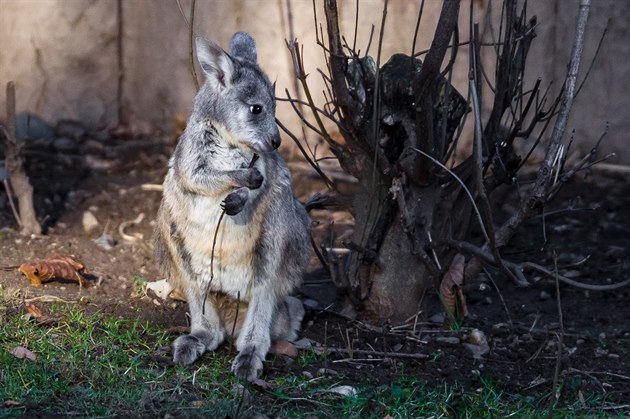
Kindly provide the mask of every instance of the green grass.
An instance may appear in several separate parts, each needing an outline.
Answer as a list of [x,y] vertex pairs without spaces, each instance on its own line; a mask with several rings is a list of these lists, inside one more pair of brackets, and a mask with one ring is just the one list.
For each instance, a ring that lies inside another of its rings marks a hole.
[[[402,373],[391,385],[377,386],[353,383],[341,374],[329,377],[314,377],[299,373],[300,369],[316,371],[322,363],[322,356],[302,350],[293,369],[299,372],[278,373],[271,378],[272,390],[262,390],[240,382],[230,374],[231,350],[226,345],[216,353],[205,355],[201,361],[189,367],[177,367],[168,364],[170,343],[173,338],[149,323],[85,313],[82,307],[71,305],[51,305],[53,323],[39,324],[3,302],[0,288],[0,417],[19,417],[25,413],[39,415],[145,417],[163,416],[168,413],[180,417],[240,417],[257,412],[275,416],[302,417],[308,416],[361,418],[368,417],[382,418],[388,415],[395,418],[440,416],[469,418],[488,417],[546,417],[547,402],[541,398],[505,394],[491,381],[480,378],[481,387],[473,390],[439,383],[427,383]],[[560,417],[577,417],[590,411],[577,409],[597,405],[597,400],[586,400],[586,406],[566,407],[555,413]],[[28,348],[38,356],[36,362],[15,358],[10,352],[18,345]],[[341,396],[328,392],[332,387],[353,384],[358,391],[356,396]],[[21,407],[1,408],[8,401],[16,401]]]

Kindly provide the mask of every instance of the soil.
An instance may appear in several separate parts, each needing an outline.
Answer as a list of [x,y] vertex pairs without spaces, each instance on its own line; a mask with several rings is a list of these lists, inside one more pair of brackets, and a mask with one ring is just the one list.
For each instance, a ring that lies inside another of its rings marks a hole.
[[[527,271],[533,286],[519,289],[497,272],[489,271],[464,287],[469,315],[455,331],[444,330],[439,305],[434,302],[423,320],[411,319],[407,325],[370,325],[342,317],[328,309],[336,294],[331,281],[314,258],[300,293],[309,306],[303,327],[301,343],[320,348],[345,348],[353,353],[335,352],[305,368],[313,374],[322,366],[345,375],[344,384],[356,386],[389,384],[403,374],[433,385],[456,384],[466,390],[476,390],[491,382],[502,391],[538,397],[543,408],[551,391],[555,373],[563,381],[560,402],[570,404],[593,395],[612,405],[630,401],[630,287],[604,292],[588,291],[560,283],[558,299],[555,280]],[[110,139],[84,141],[74,156],[59,150],[30,155],[28,168],[34,188],[39,219],[45,223],[46,235],[25,238],[18,233],[4,192],[0,192],[0,269],[0,282],[6,296],[29,298],[51,296],[85,304],[85,310],[97,310],[104,314],[148,320],[166,328],[186,325],[186,303],[163,299],[142,291],[142,282],[161,279],[153,254],[152,231],[161,193],[142,186],[161,183],[175,140]],[[569,184],[546,210],[547,215],[528,222],[503,254],[513,262],[532,261],[552,269],[555,263],[560,273],[580,282],[607,284],[627,279],[630,271],[630,185],[627,181],[598,177],[583,177]],[[73,255],[84,263],[96,278],[92,287],[80,288],[74,283],[51,282],[39,287],[32,286],[13,267],[28,261],[38,261],[54,255]],[[339,238],[353,227],[346,213],[319,212],[313,215],[319,223],[315,230],[316,241],[326,237],[332,219]],[[303,200],[322,187],[313,175],[299,169],[293,173],[298,195]],[[297,363],[276,362],[271,355],[265,373],[268,380],[287,369],[303,373]],[[505,218],[518,202],[513,194],[504,194],[497,221]],[[118,231],[121,223],[135,219],[144,213],[143,221],[125,228],[124,233],[139,237],[134,241],[124,240]],[[86,233],[82,221],[86,210],[95,216],[99,226]],[[94,242],[105,232],[117,241],[109,251]]]

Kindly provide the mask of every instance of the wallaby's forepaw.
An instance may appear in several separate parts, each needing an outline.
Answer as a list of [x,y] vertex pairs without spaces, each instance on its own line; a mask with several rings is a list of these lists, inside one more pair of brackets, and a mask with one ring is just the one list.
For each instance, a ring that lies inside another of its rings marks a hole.
[[235,359],[232,366],[232,371],[237,377],[251,381],[256,380],[261,374],[263,370],[263,361],[259,355],[256,352],[254,347],[247,347],[241,351]]
[[241,212],[247,203],[249,196],[248,188],[244,187],[235,190],[228,195],[224,200],[221,205],[227,215],[233,216]]
[[180,365],[187,365],[191,364],[203,354],[206,350],[205,344],[197,337],[193,335],[185,335],[177,338],[173,344],[173,362]]
[[260,172],[257,168],[250,168],[249,171],[248,176],[245,187],[246,186],[250,189],[255,189],[259,188],[262,184],[264,180],[264,178]]

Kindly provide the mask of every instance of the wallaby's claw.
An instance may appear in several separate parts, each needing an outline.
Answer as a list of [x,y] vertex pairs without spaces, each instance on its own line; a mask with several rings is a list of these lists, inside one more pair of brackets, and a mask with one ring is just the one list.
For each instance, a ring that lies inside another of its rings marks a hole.
[[247,188],[239,188],[228,195],[224,200],[221,205],[227,215],[233,216],[241,212],[245,206],[249,198],[249,194]]
[[261,374],[263,370],[263,364],[262,360],[253,347],[248,347],[241,351],[235,359],[232,366],[232,372],[238,377],[250,381],[256,380]]
[[181,365],[187,365],[191,364],[205,352],[206,347],[199,338],[193,335],[185,335],[177,338],[173,344],[173,363]]

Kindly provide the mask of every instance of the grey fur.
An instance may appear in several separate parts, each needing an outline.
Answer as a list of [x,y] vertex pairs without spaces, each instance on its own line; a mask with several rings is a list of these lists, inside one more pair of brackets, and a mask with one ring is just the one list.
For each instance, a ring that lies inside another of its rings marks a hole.
[[[296,338],[304,311],[300,301],[288,296],[301,281],[303,269],[309,258],[310,222],[304,208],[294,197],[289,170],[275,149],[279,144],[279,133],[275,121],[275,102],[271,83],[256,63],[256,46],[251,35],[241,32],[234,35],[229,54],[216,45],[201,38],[197,39],[197,55],[207,80],[196,96],[188,124],[170,161],[156,227],[156,247],[159,264],[169,280],[187,296],[191,318],[191,333],[176,339],[173,345],[175,363],[190,364],[206,351],[214,350],[233,331],[227,310],[236,310],[233,304],[227,308],[215,301],[239,299],[247,309],[238,325],[234,322],[238,353],[232,369],[240,378],[253,379],[259,376],[272,339],[292,340]],[[205,291],[210,279],[212,241],[223,206],[226,213],[219,230],[213,263],[214,275],[210,290],[216,298],[206,298]],[[255,152],[261,156],[252,168],[248,167]]]

